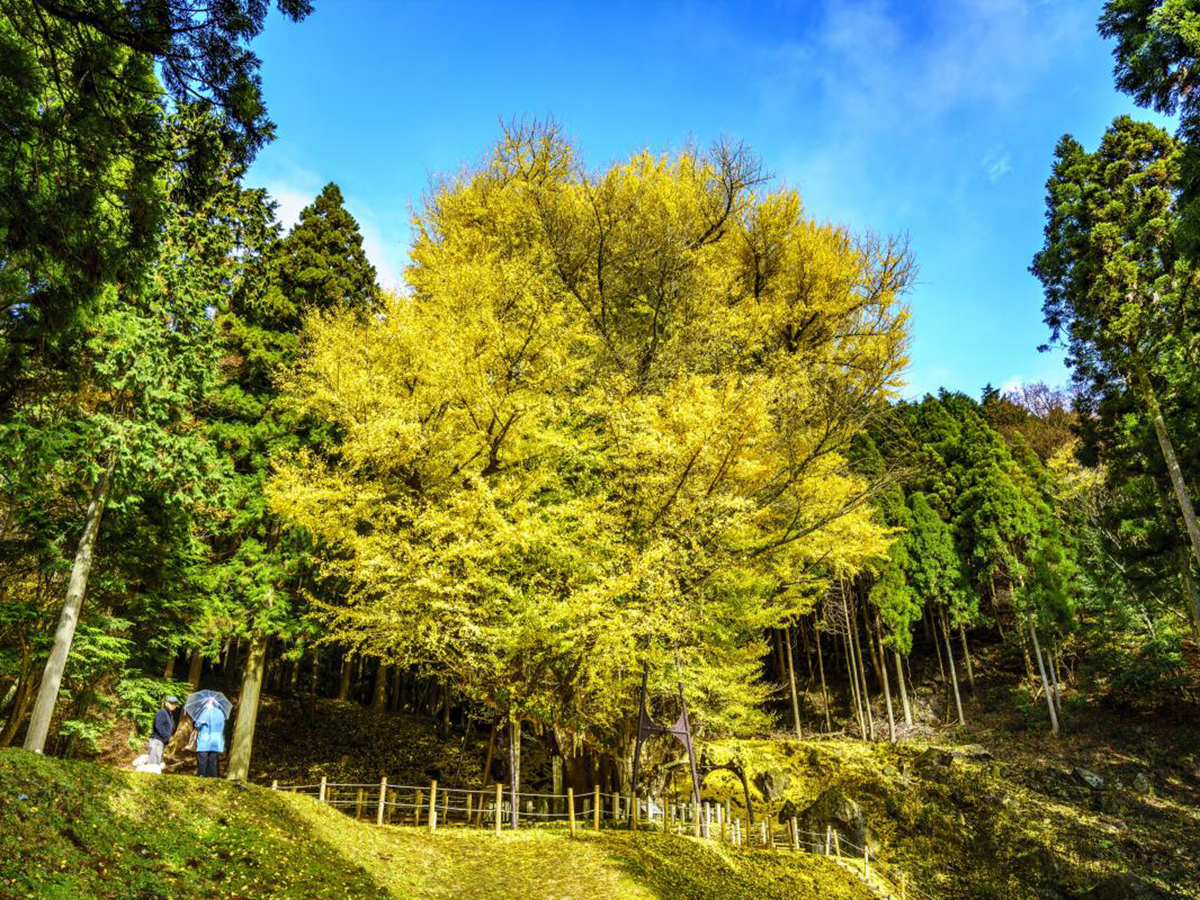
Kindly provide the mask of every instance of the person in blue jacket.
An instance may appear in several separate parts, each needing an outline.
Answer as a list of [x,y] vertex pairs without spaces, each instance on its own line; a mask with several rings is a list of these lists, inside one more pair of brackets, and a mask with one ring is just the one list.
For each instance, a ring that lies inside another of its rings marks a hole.
[[170,741],[175,729],[174,713],[178,705],[178,698],[169,695],[166,699],[164,706],[157,711],[154,719],[151,736],[148,745],[148,762],[152,764],[161,764],[163,752],[166,744]]
[[226,721],[225,714],[219,703],[209,701],[194,720],[196,732],[197,773],[199,777],[218,777],[219,758],[225,749],[225,739],[224,732]]

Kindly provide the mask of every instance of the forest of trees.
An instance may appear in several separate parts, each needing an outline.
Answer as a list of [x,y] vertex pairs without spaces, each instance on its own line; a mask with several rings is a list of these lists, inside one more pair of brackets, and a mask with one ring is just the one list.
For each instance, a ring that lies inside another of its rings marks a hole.
[[[1099,702],[1160,709],[1198,697],[1200,534],[1193,505],[1200,476],[1200,301],[1195,60],[1187,39],[1200,15],[1160,16],[1159,4],[1110,0],[1100,30],[1116,40],[1118,85],[1140,103],[1181,118],[1178,135],[1122,116],[1093,151],[1064,136],[1047,187],[1045,242],[1031,269],[1044,288],[1048,342],[1066,349],[1072,384],[903,399],[916,263],[904,241],[855,233],[810,219],[797,192],[773,185],[749,149],[732,143],[630,158],[595,170],[554,123],[514,122],[474,168],[438,182],[416,214],[403,292],[382,292],[337,184],[328,184],[285,232],[269,195],[242,183],[249,161],[272,134],[249,41],[262,29],[266,5],[4,0],[0,4],[0,746],[86,754],[119,716],[144,723],[164,695],[220,678],[238,693],[228,774],[248,777],[260,693],[322,696],[417,712],[553,743],[577,778],[627,779],[643,663],[657,691],[681,680],[702,737],[841,732],[895,741],[913,724],[916,683],[937,681],[949,724],[969,720],[982,647],[1046,730],[1069,728],[1072,704]],[[290,20],[306,18],[307,0],[280,0]]]

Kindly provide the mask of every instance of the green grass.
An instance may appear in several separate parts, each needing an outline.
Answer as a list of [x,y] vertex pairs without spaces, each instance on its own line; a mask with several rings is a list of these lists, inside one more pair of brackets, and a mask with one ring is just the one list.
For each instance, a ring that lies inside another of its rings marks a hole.
[[0,897],[84,900],[227,900],[355,898],[504,898],[568,900],[667,898],[687,900],[773,900],[863,900],[870,895],[848,875],[824,859],[739,851],[681,837],[621,832],[588,833],[572,840],[564,829],[531,829],[498,837],[486,830],[387,828],[358,823],[307,798],[213,780],[123,772],[87,762],[62,762],[8,749],[0,752]]

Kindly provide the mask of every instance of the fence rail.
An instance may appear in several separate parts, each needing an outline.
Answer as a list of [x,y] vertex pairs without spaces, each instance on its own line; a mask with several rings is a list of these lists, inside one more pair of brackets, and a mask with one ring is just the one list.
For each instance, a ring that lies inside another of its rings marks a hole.
[[417,825],[433,830],[440,826],[455,825],[501,830],[518,828],[522,818],[541,823],[567,823],[573,836],[579,829],[618,825],[723,841],[737,847],[787,853],[804,853],[824,856],[857,878],[883,900],[936,900],[933,896],[917,887],[897,868],[872,856],[870,850],[848,841],[831,827],[824,834],[800,829],[796,817],[780,822],[770,811],[752,827],[747,815],[734,809],[729,800],[696,802],[599,791],[599,787],[580,793],[517,792],[515,809],[511,788],[498,784],[482,789],[439,786],[437,780],[425,785],[389,784],[386,779],[371,783],[340,783],[323,780],[316,784],[281,785],[275,780],[270,789],[311,797],[360,820],[373,818],[377,825]]

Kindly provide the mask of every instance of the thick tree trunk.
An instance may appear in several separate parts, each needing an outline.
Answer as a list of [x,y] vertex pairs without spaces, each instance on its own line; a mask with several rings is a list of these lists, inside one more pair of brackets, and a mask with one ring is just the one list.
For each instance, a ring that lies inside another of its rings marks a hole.
[[64,604],[50,654],[43,673],[24,745],[25,749],[38,753],[43,751],[57,700],[65,667],[86,589],[103,512],[109,493],[116,462],[116,453],[110,453],[104,468],[97,480],[86,512],[84,529],[77,548]]
[[509,745],[511,782],[510,789],[510,798],[512,806],[512,817],[511,822],[514,829],[519,826],[519,797],[521,750],[521,724],[520,720],[510,721]]
[[908,727],[913,724],[912,714],[907,691],[905,674],[903,670],[903,663],[899,651],[893,650],[894,654],[895,664],[905,722]]
[[188,680],[193,691],[198,690],[202,679],[203,659],[198,649],[193,649],[190,655]]
[[1059,736],[1059,724],[1044,663],[1039,646],[1035,627],[1031,621],[1029,628],[1040,674],[1047,701],[1051,723],[1052,736]]
[[974,696],[976,692],[976,686],[973,671],[973,667],[966,634],[964,626],[960,626],[959,630],[968,678],[968,682],[971,693]]
[[265,666],[269,637],[264,635],[257,635],[251,641],[248,658],[245,663],[236,721],[231,747],[227,776],[231,780],[247,780],[249,772],[253,741]]
[[[889,735],[890,742],[895,743],[896,739],[895,721],[889,682],[885,665],[880,665],[879,672],[884,692],[888,717]],[[885,650],[882,644],[882,629],[877,618],[875,633],[876,637],[880,642],[878,646],[878,656],[881,661],[885,658]]]
[[794,667],[794,652],[791,642],[791,632],[790,627],[784,630],[788,672],[790,683],[790,689],[794,728],[797,739],[802,739],[803,735],[801,726],[799,705]]
[[337,692],[336,699],[345,701],[349,699],[354,658],[354,653],[347,652],[344,656],[342,661],[338,693]]
[[173,680],[174,676],[176,660],[176,654],[173,650],[169,656],[166,664],[164,668],[164,674],[163,676],[165,680]]
[[814,626],[814,631],[819,671],[823,702],[823,707],[827,733],[832,732],[832,727],[829,696],[826,683],[823,661],[823,652],[821,646],[819,629]]
[[961,699],[952,650],[949,625],[945,610],[941,608],[941,622],[953,691],[958,720],[960,725],[965,725],[965,719],[962,708]]
[[1136,381],[1144,403],[1150,416],[1171,481],[1190,542],[1194,558],[1200,565],[1200,529],[1189,492],[1153,388],[1141,364],[1135,364],[1134,372]]
[[384,712],[387,704],[388,688],[389,666],[381,660],[376,669],[374,681],[371,709],[377,712]]

